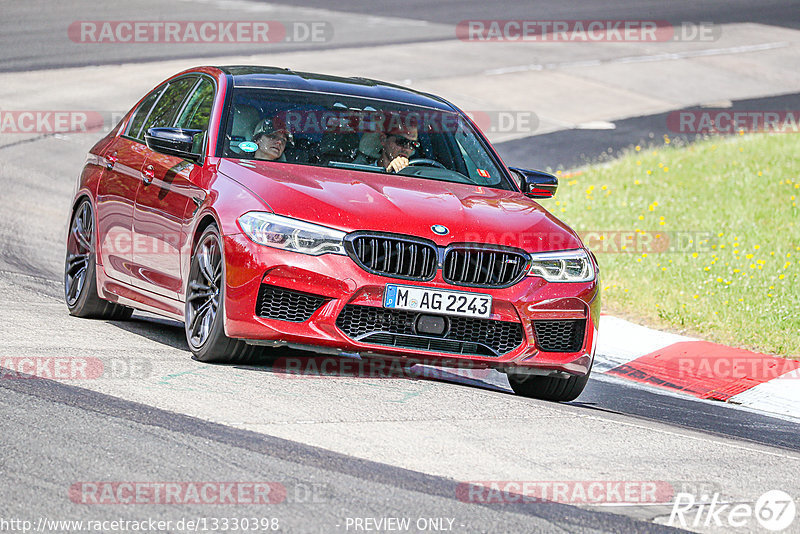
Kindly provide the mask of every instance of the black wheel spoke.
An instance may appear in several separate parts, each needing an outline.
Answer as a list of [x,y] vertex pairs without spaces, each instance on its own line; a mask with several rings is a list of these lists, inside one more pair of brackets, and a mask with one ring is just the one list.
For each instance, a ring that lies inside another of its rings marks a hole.
[[211,336],[219,307],[220,290],[219,289],[223,270],[220,246],[216,238],[208,235],[200,244],[192,263],[191,276],[188,284],[187,299],[186,303],[187,335],[191,345],[196,348],[203,346]]
[[189,301],[193,301],[199,299],[206,299],[215,295],[214,291],[210,291],[200,292],[192,292],[188,298]]
[[209,256],[209,251],[206,249],[204,249],[199,256],[199,265],[201,273],[208,283],[213,283],[214,279],[214,276],[212,272],[213,268],[209,264],[211,260]]
[[92,253],[93,221],[91,207],[88,202],[84,202],[80,207],[72,222],[70,230],[70,237],[67,244],[67,255],[65,263],[65,292],[68,304],[72,307],[78,301],[86,285],[88,268]]
[[74,255],[70,254],[67,259],[67,273],[74,278],[79,270],[85,269],[88,261],[88,254],[76,254]]

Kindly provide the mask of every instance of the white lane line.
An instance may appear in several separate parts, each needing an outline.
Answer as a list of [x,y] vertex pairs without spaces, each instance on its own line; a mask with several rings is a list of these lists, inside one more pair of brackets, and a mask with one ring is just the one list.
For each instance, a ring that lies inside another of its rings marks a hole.
[[[793,455],[788,453],[781,453],[740,445],[724,440],[720,440],[697,436],[687,433],[683,433],[656,428],[631,422],[625,422],[610,418],[604,418],[593,415],[581,414],[573,414],[578,417],[593,419],[623,426],[655,432],[683,439],[688,439],[709,444],[722,446],[749,452],[771,456],[784,459],[800,461],[800,456]],[[764,448],[780,448],[767,445],[763,445]],[[665,422],[654,422],[660,425],[665,425]],[[738,439],[731,437],[730,440]],[[699,430],[692,432],[701,432]],[[630,417],[627,413],[625,416]]]
[[732,47],[650,55],[620,57],[607,60],[589,60],[555,63],[533,64],[508,67],[486,70],[482,73],[487,76],[500,75],[519,72],[549,70],[580,67],[597,66],[604,64],[620,64],[667,61],[691,58],[756,52],[788,47],[791,43],[785,42],[774,42],[755,45],[749,45]]

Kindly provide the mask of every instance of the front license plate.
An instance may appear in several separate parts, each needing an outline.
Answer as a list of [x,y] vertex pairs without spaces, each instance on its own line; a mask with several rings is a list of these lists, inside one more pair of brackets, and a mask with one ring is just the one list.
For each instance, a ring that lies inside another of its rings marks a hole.
[[390,284],[385,287],[384,307],[388,308],[424,312],[472,317],[489,318],[491,314],[492,304],[492,296],[486,294],[425,288],[410,286],[402,286]]

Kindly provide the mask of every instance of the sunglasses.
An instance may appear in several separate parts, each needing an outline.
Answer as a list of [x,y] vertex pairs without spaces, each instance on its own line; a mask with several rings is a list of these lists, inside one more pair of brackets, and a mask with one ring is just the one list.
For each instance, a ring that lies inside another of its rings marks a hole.
[[417,140],[410,139],[400,135],[392,135],[394,138],[397,145],[403,148],[412,148],[416,150],[420,148],[420,142]]

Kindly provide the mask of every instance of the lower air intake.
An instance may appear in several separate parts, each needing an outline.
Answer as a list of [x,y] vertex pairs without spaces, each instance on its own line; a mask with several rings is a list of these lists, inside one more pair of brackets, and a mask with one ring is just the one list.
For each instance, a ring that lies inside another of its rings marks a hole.
[[259,317],[294,322],[305,322],[324,304],[327,299],[320,296],[297,292],[264,284],[262,284],[259,291],[256,307],[256,313]]
[[546,352],[578,352],[582,348],[586,321],[587,320],[564,320],[542,321],[534,321],[533,323],[537,345],[540,350]]

